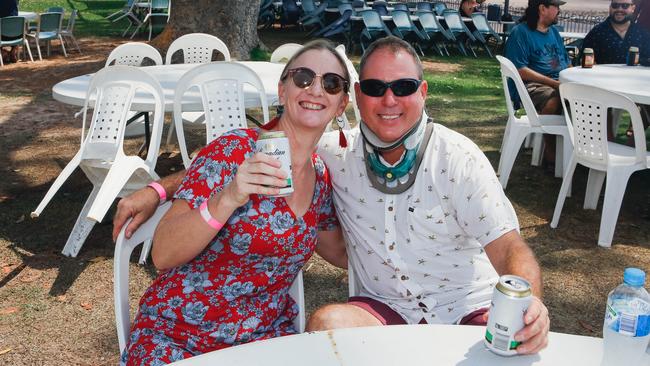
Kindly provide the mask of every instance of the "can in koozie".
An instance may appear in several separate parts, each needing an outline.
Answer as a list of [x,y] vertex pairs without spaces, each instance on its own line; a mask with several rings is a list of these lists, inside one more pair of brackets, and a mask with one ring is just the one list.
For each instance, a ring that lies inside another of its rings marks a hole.
[[629,48],[628,53],[626,59],[626,65],[629,66],[635,66],[639,64],[639,48],[633,46]]
[[256,152],[262,152],[277,159],[282,163],[281,167],[287,174],[287,185],[284,187],[280,187],[280,192],[276,196],[286,196],[290,194],[294,191],[292,183],[292,179],[291,158],[289,141],[284,132],[280,131],[274,131],[270,132],[265,132],[260,135],[256,143]]
[[500,277],[493,293],[491,305],[484,342],[487,347],[493,352],[500,355],[509,356],[515,355],[517,346],[521,343],[514,340],[514,335],[524,327],[524,315],[530,304],[532,297],[531,288],[529,282],[522,278],[514,275],[505,275]]

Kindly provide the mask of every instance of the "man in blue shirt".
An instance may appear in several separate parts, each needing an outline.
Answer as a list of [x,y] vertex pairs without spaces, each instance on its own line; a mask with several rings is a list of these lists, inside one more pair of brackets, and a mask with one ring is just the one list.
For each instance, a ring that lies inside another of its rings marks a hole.
[[[560,7],[566,2],[558,0],[529,0],[524,16],[519,24],[513,28],[505,47],[505,55],[516,67],[538,113],[543,114],[562,114],[562,107],[559,94],[559,72],[570,65],[570,60],[558,31],[553,25],[557,24]],[[546,148],[544,154],[544,160],[549,163],[554,163],[554,151],[555,141],[552,135],[545,135]]]
[[632,22],[632,18],[635,10],[635,6],[632,0],[612,0],[610,4],[609,13],[609,17],[603,22],[595,26],[586,36],[583,43],[583,48],[592,48],[594,52],[595,62],[598,64],[621,64],[626,62],[626,56],[630,47],[634,46],[639,48],[641,59],[650,57],[650,33],[638,25]]

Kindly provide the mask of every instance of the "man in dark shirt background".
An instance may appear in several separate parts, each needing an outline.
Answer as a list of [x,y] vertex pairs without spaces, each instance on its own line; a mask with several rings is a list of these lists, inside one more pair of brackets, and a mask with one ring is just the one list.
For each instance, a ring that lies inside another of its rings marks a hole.
[[628,51],[631,46],[638,47],[641,59],[650,57],[650,33],[638,25],[632,22],[635,6],[632,0],[612,0],[610,4],[609,13],[609,17],[603,22],[595,26],[586,36],[583,43],[583,48],[592,48],[594,52],[595,62],[599,64],[625,63]]
[[[0,0],[0,18],[11,16],[18,16],[18,0]],[[5,51],[3,47],[0,57],[3,57],[3,59],[7,59],[7,62],[15,62],[17,59],[17,55],[18,51],[17,47],[12,47],[10,52]]]
[[[593,48],[596,64],[625,64],[629,48],[633,46],[639,48],[640,59],[644,60],[650,58],[650,33],[639,25],[632,22],[635,11],[635,5],[632,0],[612,0],[609,9],[609,17],[603,22],[595,26],[586,36],[583,43],[583,48]],[[650,120],[650,105],[639,105],[644,127],[647,127]],[[628,144],[633,144],[633,132],[630,126],[627,132]],[[607,133],[611,139],[615,136],[615,131],[611,131],[611,122]]]

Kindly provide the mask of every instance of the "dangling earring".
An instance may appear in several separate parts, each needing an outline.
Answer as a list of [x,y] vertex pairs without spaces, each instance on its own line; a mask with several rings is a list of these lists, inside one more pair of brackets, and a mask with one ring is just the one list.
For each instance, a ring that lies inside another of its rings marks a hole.
[[336,117],[336,122],[339,128],[339,146],[343,148],[347,148],[347,141],[344,132],[343,133],[344,120],[342,115],[340,115]]

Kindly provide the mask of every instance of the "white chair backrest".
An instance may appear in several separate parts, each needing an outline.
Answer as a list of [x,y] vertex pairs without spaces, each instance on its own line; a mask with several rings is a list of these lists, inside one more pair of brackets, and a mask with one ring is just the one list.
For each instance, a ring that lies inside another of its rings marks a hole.
[[185,146],[182,116],[182,97],[191,88],[198,88],[201,95],[206,124],[206,145],[223,133],[233,129],[246,127],[244,84],[248,84],[257,89],[262,107],[264,124],[269,120],[268,104],[263,83],[255,72],[243,64],[232,62],[216,62],[196,67],[185,73],[179,81],[174,94],[174,105],[173,110],[175,126],[177,133],[185,167],[189,167],[190,161],[187,152],[183,153]]
[[[134,248],[143,242],[152,240],[156,228],[161,219],[171,206],[173,202],[169,201],[158,207],[154,214],[134,232],[130,239],[127,239],[124,234],[127,227],[131,220],[126,223],[120,232],[116,241],[114,255],[114,307],[119,347],[121,353],[125,348],[129,334],[130,326],[129,283],[129,261]],[[304,332],[305,324],[305,309],[303,279],[302,271],[300,271],[289,290],[289,294],[297,304],[299,308],[299,313],[294,322],[295,329],[299,332]]]
[[[150,166],[155,166],[158,154],[164,119],[164,96],[162,88],[158,81],[145,72],[137,68],[129,66],[113,66],[99,70],[91,80],[86,96],[83,109],[81,159],[97,159],[112,160],[118,154],[124,155],[123,149],[124,131],[133,99],[137,90],[151,94],[154,99],[154,114],[150,144],[145,162]],[[86,136],[84,136],[87,117],[87,112],[91,96],[95,98],[93,112],[88,131]]]
[[[634,131],[644,131],[640,113],[634,102],[623,95],[596,87],[575,83],[564,83],[559,86],[567,123],[571,132],[574,145],[574,151],[580,162],[592,162],[605,165],[608,161],[607,116],[608,108],[624,110],[629,113]],[[634,133],[636,163],[643,163],[647,162],[645,134],[641,133]],[[566,110],[567,106],[567,101],[570,110]]]
[[[350,74],[349,87],[350,103],[352,104],[356,121],[358,124],[361,119],[359,110],[356,101],[356,95],[354,86],[359,80],[359,76],[351,60],[347,56],[345,46],[341,44],[336,47],[337,52],[341,55],[345,62],[349,76]],[[349,123],[348,125],[346,129],[350,128]]]
[[540,126],[539,116],[523,82],[514,64],[508,59],[502,56],[497,55],[496,57],[499,62],[501,67],[502,81],[505,94],[506,103],[508,112],[511,117],[515,117],[515,110],[510,95],[510,85],[508,82],[509,78],[514,84],[529,122],[531,126],[538,127]]
[[287,43],[280,46],[274,50],[270,58],[270,62],[277,63],[287,63],[290,58],[299,50],[304,46],[296,43]]
[[141,66],[146,57],[152,60],[157,65],[162,65],[163,61],[161,56],[158,50],[148,44],[140,42],[129,42],[116,47],[109,55],[105,64],[105,67],[110,65],[114,60],[114,65],[137,66]]
[[218,38],[212,35],[201,33],[191,33],[180,37],[171,43],[166,54],[165,64],[171,64],[173,54],[180,50],[183,51],[184,64],[207,63],[212,61],[213,50],[218,50],[224,57],[224,61],[230,61],[231,59],[229,51],[225,43]]

